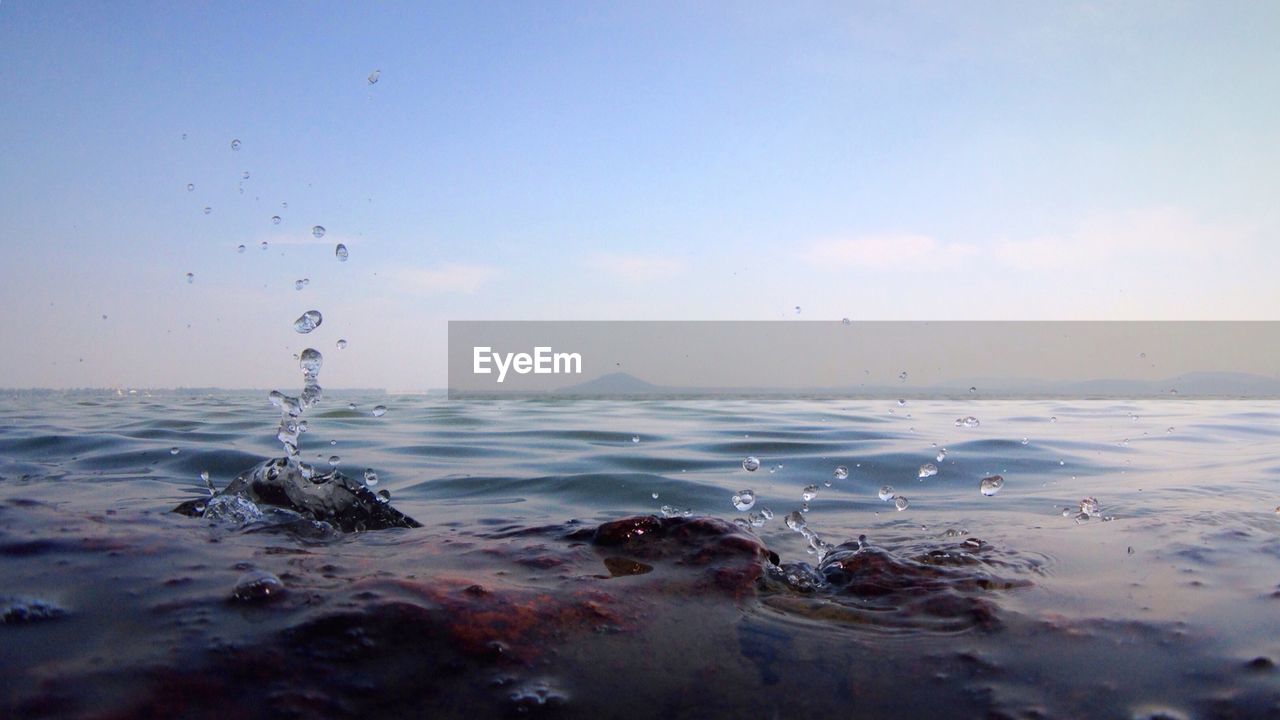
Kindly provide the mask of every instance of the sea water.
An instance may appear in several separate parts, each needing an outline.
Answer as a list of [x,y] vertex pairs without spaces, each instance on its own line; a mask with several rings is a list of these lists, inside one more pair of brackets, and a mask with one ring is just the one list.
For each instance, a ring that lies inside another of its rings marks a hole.
[[327,392],[307,413],[296,460],[327,469],[331,455],[423,527],[348,533],[284,522],[278,515],[190,518],[170,512],[179,502],[202,497],[280,451],[280,414],[264,392],[12,393],[0,398],[0,717],[123,717],[136,715],[485,717],[505,714],[577,717],[1265,717],[1280,714],[1280,452],[1280,409],[1271,401],[1162,399],[1144,401],[958,398],[913,401],[907,417],[893,401],[831,398],[451,401],[439,397]]

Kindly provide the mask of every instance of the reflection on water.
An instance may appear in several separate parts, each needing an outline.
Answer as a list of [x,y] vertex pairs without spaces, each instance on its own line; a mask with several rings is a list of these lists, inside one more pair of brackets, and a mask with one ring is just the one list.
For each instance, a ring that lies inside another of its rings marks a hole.
[[280,452],[272,410],[263,396],[11,396],[0,399],[0,716],[41,717],[199,714],[198,706],[259,718],[283,713],[330,716],[490,716],[508,713],[584,717],[827,716],[894,717],[1260,717],[1280,713],[1280,637],[1273,630],[1280,594],[1279,411],[1262,401],[911,401],[907,417],[894,401],[799,399],[634,402],[534,400],[461,403],[416,396],[344,396],[331,392],[309,412],[299,457],[322,465],[339,447],[352,487],[388,489],[398,510],[424,525],[368,532],[313,532],[289,517],[268,515],[230,524],[169,513],[178,502],[209,503],[210,493]]

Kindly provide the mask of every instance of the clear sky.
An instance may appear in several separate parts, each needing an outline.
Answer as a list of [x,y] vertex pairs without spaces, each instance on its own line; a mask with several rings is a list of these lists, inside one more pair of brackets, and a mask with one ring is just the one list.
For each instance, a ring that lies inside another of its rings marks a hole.
[[[419,389],[444,385],[447,319],[1280,319],[1280,213],[1280,2],[448,3],[0,2],[0,387],[209,385],[295,388],[301,380],[292,354],[311,344],[326,354],[322,385]],[[292,320],[312,307],[324,313],[323,326],[306,337],[293,332]],[[349,263],[334,260],[336,242],[349,246]]]

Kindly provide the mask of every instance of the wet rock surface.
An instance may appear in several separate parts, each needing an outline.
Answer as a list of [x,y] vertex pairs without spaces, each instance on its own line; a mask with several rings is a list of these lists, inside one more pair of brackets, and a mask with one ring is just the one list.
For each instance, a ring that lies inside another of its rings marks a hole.
[[345,532],[399,528],[421,528],[420,523],[392,507],[386,499],[376,494],[362,483],[335,470],[306,477],[298,465],[282,457],[262,463],[236,477],[229,485],[213,497],[187,501],[174,508],[173,512],[194,517],[204,516],[211,501],[220,498],[244,498],[259,507],[272,507],[291,511],[313,521],[329,523]]

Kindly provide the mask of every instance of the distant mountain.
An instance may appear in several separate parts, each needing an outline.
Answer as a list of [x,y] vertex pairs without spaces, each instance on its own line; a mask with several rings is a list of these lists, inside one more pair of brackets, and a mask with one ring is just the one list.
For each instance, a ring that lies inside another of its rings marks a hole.
[[662,387],[645,381],[623,372],[615,372],[581,383],[569,386],[556,390],[554,394],[583,395],[641,395],[664,394],[670,393],[671,389]]

